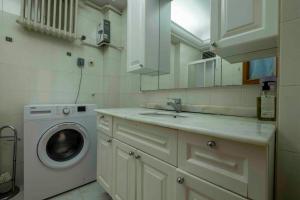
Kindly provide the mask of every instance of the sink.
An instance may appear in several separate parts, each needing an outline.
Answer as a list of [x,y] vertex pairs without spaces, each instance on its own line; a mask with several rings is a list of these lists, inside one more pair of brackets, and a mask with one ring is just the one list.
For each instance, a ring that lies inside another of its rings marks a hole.
[[140,115],[152,117],[163,117],[178,118],[183,118],[187,117],[179,114],[165,113],[153,112],[151,113],[140,113]]

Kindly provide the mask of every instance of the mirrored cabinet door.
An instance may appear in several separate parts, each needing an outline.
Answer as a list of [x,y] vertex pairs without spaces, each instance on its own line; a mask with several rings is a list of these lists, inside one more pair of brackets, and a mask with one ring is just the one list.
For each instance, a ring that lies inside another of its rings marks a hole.
[[[214,7],[216,3],[225,2],[225,0],[191,0],[154,0],[159,2],[160,6],[159,33],[158,69],[151,72],[146,72],[141,75],[141,91],[174,89],[197,88],[231,86],[237,86],[253,84],[258,84],[261,78],[269,76],[276,76],[276,58],[270,54],[259,53],[255,52],[257,58],[248,60],[232,62],[232,60],[227,57],[231,55],[229,50],[224,54],[220,53],[219,49],[211,48],[211,44],[216,38],[216,34],[220,35],[217,31],[214,22],[216,15],[221,16],[222,13]],[[228,16],[224,16],[224,20],[230,20],[230,26],[235,27],[244,23],[248,20],[243,18],[238,19],[238,12],[234,12]],[[252,0],[237,3],[243,6],[251,5],[247,11],[245,17],[251,18],[250,12],[254,9],[256,11],[266,9],[261,7],[261,3],[256,3]],[[225,35],[234,33],[230,28],[221,26]],[[230,6],[237,0],[227,0],[226,3]],[[236,15],[236,19],[241,21],[234,21],[233,15]],[[226,43],[224,38],[220,41]],[[272,13],[272,17],[276,15],[276,13]],[[268,3],[270,0],[263,0]],[[254,30],[257,29],[249,25]],[[274,31],[274,36],[276,39],[276,34]],[[270,7],[277,7],[275,5]]]

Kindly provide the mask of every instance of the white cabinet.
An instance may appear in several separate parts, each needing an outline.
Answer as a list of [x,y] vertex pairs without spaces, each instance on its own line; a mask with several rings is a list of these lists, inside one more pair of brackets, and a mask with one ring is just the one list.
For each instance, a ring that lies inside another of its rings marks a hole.
[[112,195],[112,186],[113,176],[112,178],[113,172],[112,174],[113,160],[112,158],[113,154],[113,148],[112,141],[113,143],[113,139],[98,131],[98,135],[97,160],[97,181],[105,190],[107,192],[111,195]]
[[216,52],[220,56],[231,62],[238,62],[260,57],[275,55],[275,49],[277,46],[277,40],[279,25],[279,1],[277,0],[212,0],[211,38],[212,44],[212,50]]
[[154,72],[158,70],[159,54],[158,55],[159,47],[159,0],[129,0],[127,7],[127,71],[137,73],[149,73]]
[[154,200],[171,200],[175,199],[176,175],[176,168],[170,165],[136,149],[128,145],[117,140],[114,140],[113,167],[113,198],[117,200]]
[[221,188],[215,185],[183,171],[179,169],[177,171],[177,180],[178,184],[177,185],[176,192],[177,200],[230,200],[246,200],[246,199],[231,192]]
[[[269,145],[255,145],[226,139],[217,137],[208,136],[204,133],[191,133],[181,130],[172,129],[129,120],[116,117],[105,116],[98,119],[98,124],[107,134],[100,131],[98,138],[98,173],[97,180],[112,197],[115,200],[201,200],[205,199],[216,200],[243,200],[247,199],[260,200],[269,200],[273,199],[273,167],[274,137]],[[112,137],[109,136],[112,130]],[[103,123],[108,121],[112,123]]]
[[113,194],[112,196],[114,200],[134,200],[135,198],[136,186],[136,161],[134,157],[134,156],[136,149],[133,148],[128,145],[127,145],[116,140],[114,140],[113,145]]
[[113,127],[113,134],[115,138],[138,149],[141,149],[148,154],[156,157],[175,166],[177,163],[177,130],[171,129],[150,125],[134,122],[127,120],[119,119],[115,119]]
[[192,134],[185,132],[181,132],[179,135],[178,164],[179,168],[199,177],[212,183],[246,197],[253,199],[269,199],[268,182],[269,180],[266,175],[268,174],[268,149],[263,147],[251,145],[201,135]]
[[166,163],[155,158],[140,151],[138,151],[136,157],[137,155],[137,200],[172,200],[176,199],[176,168]]
[[112,117],[110,116],[99,114],[97,116],[97,130],[109,136],[112,136]]
[[[170,25],[171,7],[170,0],[128,0],[127,3],[127,72],[151,75],[158,75],[158,71],[161,74],[166,74],[170,73],[170,59],[171,23]],[[160,51],[163,56],[160,56]]]

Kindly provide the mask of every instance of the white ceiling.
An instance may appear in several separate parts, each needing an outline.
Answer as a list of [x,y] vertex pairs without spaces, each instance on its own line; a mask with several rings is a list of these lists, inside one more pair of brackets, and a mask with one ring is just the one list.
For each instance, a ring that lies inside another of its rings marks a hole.
[[127,0],[92,0],[92,1],[101,6],[106,5],[104,4],[109,4],[115,7],[120,10],[122,10],[127,7]]
[[211,5],[211,0],[173,0],[171,6],[172,4],[171,17],[172,21],[197,37],[204,41],[209,40],[210,38],[210,29],[211,13],[210,9]]

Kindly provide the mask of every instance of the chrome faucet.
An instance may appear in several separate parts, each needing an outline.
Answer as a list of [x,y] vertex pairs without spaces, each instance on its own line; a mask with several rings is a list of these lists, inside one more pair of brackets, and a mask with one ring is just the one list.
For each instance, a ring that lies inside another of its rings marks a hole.
[[176,112],[178,113],[182,111],[182,102],[180,98],[174,98],[169,100],[173,100],[168,102],[167,101],[167,105],[173,107]]

